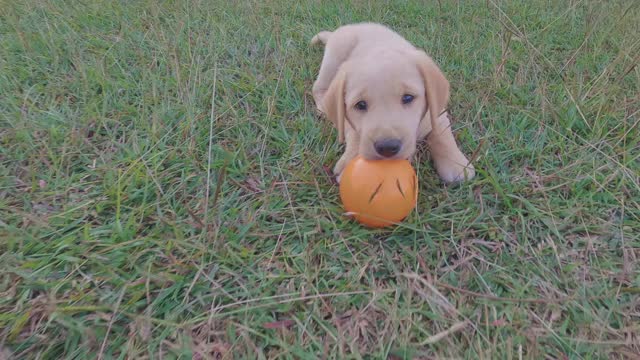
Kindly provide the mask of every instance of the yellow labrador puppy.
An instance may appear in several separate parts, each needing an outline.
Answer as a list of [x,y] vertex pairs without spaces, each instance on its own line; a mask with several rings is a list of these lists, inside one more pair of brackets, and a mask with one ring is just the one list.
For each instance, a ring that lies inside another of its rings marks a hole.
[[449,96],[449,83],[434,61],[424,52],[417,49],[398,34],[382,25],[369,23],[361,23],[343,26],[332,32],[322,31],[312,38],[312,44],[325,43],[324,55],[318,77],[313,86],[313,96],[317,107],[337,128],[340,143],[346,141],[346,150],[333,169],[339,182],[342,171],[348,162],[358,155],[368,159],[412,159],[418,141],[428,136],[427,140],[437,172],[443,181],[450,183],[472,178],[476,171],[458,147],[452,133],[448,116],[445,111]]

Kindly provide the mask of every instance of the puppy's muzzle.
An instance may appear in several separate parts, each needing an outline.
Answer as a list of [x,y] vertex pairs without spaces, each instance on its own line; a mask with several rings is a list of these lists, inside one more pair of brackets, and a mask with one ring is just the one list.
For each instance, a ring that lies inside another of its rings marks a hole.
[[383,157],[388,158],[392,157],[399,153],[402,147],[402,142],[398,139],[385,139],[379,140],[374,142],[374,147],[377,153]]

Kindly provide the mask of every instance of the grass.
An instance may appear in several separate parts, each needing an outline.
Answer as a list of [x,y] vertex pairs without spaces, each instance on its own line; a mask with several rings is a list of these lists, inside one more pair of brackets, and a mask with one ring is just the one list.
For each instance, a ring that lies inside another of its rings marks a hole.
[[[401,1],[397,2],[279,1],[43,1],[2,2],[0,20],[0,358],[156,358],[301,358],[383,358],[556,359],[637,358],[640,354],[640,67],[640,8],[636,1]],[[419,207],[400,227],[369,231],[343,217],[337,189],[326,172],[341,154],[333,128],[316,117],[310,91],[323,51],[306,45],[316,32],[359,20],[387,23],[435,58],[451,81],[455,133],[465,153],[476,154],[477,178],[460,186],[446,187],[437,178],[423,149],[416,167],[421,179]]]

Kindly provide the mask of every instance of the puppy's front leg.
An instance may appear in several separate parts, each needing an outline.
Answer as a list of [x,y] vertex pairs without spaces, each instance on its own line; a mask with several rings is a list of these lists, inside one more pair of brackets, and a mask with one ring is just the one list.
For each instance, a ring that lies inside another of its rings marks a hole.
[[431,131],[427,138],[434,164],[439,175],[444,182],[448,183],[452,183],[473,178],[475,174],[474,166],[472,165],[461,151],[455,141],[451,128],[448,114],[444,113],[438,118],[436,126]]
[[345,129],[345,143],[346,141],[345,151],[334,167],[333,173],[336,177],[336,180],[339,184],[342,174],[342,173],[348,163],[358,155],[359,141],[359,137],[357,133],[351,127],[347,125]]

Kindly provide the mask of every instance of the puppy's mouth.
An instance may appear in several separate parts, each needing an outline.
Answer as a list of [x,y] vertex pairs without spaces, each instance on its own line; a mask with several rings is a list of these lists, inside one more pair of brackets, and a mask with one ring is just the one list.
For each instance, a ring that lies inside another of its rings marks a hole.
[[369,136],[362,137],[359,148],[359,155],[363,157],[366,160],[399,160],[408,159],[416,152],[416,144],[408,139],[407,136],[403,136],[396,134],[377,137]]
[[404,149],[392,156],[385,156],[381,155],[375,151],[375,149],[370,150],[372,151],[367,151],[360,154],[365,160],[373,161],[376,160],[405,160],[410,158],[415,151],[416,150],[410,151]]
[[374,152],[370,153],[368,153],[362,154],[362,157],[366,160],[372,161],[375,160],[389,159],[388,157],[384,157]]

